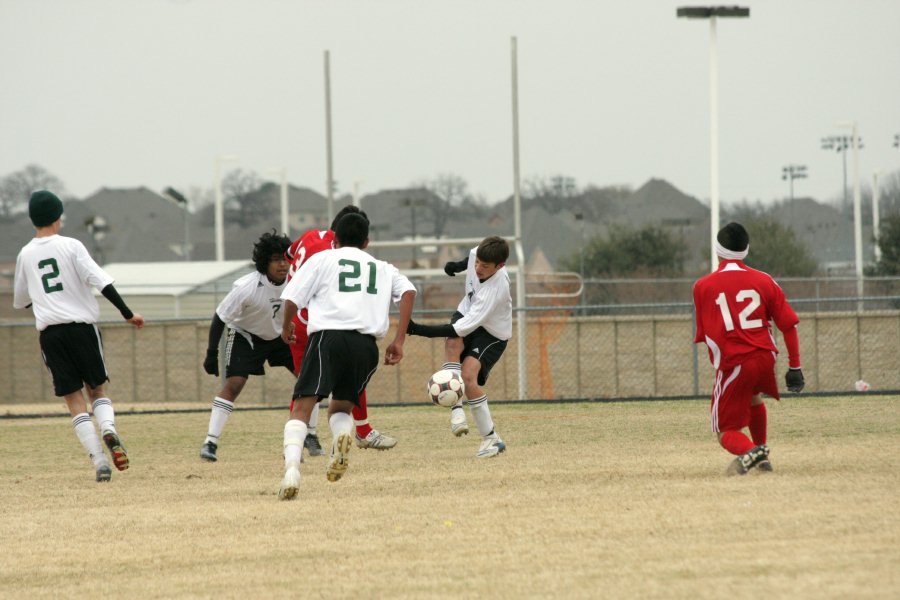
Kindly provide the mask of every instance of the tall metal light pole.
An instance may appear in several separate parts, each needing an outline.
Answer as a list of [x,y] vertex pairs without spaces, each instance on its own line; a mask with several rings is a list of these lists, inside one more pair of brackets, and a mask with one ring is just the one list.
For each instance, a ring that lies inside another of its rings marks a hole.
[[690,19],[708,19],[710,24],[710,49],[709,76],[710,88],[709,92],[710,102],[710,197],[711,223],[711,267],[714,271],[718,264],[718,257],[715,251],[715,241],[719,226],[719,187],[718,164],[718,89],[717,79],[718,67],[716,26],[718,17],[742,18],[751,16],[749,7],[731,6],[710,6],[708,7],[678,7],[676,13],[677,17],[682,17]]
[[267,173],[279,175],[280,181],[280,210],[281,230],[283,234],[290,237],[289,230],[289,211],[287,179],[287,170],[285,166],[281,168],[271,168],[267,169]]
[[516,277],[516,306],[519,310],[516,318],[517,330],[518,372],[519,400],[526,399],[527,382],[526,333],[527,333],[526,316],[524,310],[526,303],[525,283],[526,269],[524,252],[522,240],[521,205],[521,188],[519,130],[518,77],[517,39],[514,35],[511,39],[511,85],[512,107],[513,184],[514,204],[514,247],[518,269]]
[[[861,194],[859,172],[859,150],[861,143],[858,133],[857,121],[836,123],[837,126],[851,129],[849,145],[853,153],[854,183],[854,197],[853,201],[854,229],[855,267],[857,281],[857,293],[859,299],[863,296],[863,267],[862,244],[861,199]],[[862,310],[862,301],[857,306]],[[846,157],[846,147],[844,153]]]
[[879,231],[880,227],[879,186],[879,178],[880,172],[877,170],[873,172],[872,195],[872,216],[874,247],[874,258],[877,263],[881,258],[881,251],[879,243],[880,239]]
[[223,197],[221,184],[222,174],[222,163],[229,161],[235,161],[239,158],[235,155],[218,155],[214,161],[215,165],[215,238],[216,261],[225,261],[224,238],[224,218]]
[[326,120],[326,166],[327,170],[326,177],[327,217],[327,223],[330,225],[334,217],[334,187],[335,187],[333,175],[332,125],[331,104],[330,56],[330,52],[327,49],[324,53],[325,100]]

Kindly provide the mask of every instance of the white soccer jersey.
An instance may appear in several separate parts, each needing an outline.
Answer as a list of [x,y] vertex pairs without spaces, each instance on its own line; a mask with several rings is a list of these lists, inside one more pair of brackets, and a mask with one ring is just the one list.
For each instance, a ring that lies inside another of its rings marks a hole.
[[285,283],[278,285],[271,282],[265,274],[254,271],[236,280],[231,290],[218,306],[216,312],[222,321],[252,342],[248,334],[252,334],[266,340],[271,340],[281,335],[281,310],[283,302],[281,296]]
[[99,318],[99,307],[91,288],[101,290],[114,281],[91,257],[83,244],[78,239],[57,235],[32,239],[21,251],[17,258],[14,283],[14,308],[25,308],[28,304],[32,304],[38,330],[43,330],[50,325],[69,323],[96,323]]
[[389,328],[389,311],[391,302],[398,302],[405,291],[416,291],[411,282],[393,265],[375,258],[360,249],[352,247],[344,247],[316,254],[306,261],[285,288],[282,297],[293,302],[299,307],[308,307],[309,316],[308,333],[324,330],[353,330],[380,338],[384,337]]
[[466,274],[465,295],[456,310],[464,316],[452,325],[459,336],[464,337],[472,333],[480,326],[500,340],[509,340],[512,335],[512,306],[508,271],[504,266],[484,282],[480,282],[475,271],[476,252],[478,248],[473,248],[470,252]]

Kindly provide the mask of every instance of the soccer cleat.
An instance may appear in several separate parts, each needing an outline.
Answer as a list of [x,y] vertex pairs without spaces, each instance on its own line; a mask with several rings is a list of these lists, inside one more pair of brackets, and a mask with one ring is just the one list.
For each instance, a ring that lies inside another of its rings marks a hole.
[[451,409],[451,431],[454,436],[460,437],[469,433],[469,428],[464,411],[461,407],[457,409]]
[[745,475],[751,469],[767,459],[769,451],[766,445],[760,445],[753,448],[747,452],[736,457],[729,466],[726,471],[726,475]]
[[321,456],[325,454],[324,450],[322,448],[317,434],[309,432],[304,440],[304,448],[307,449],[310,456]]
[[771,462],[767,459],[760,461],[757,465],[757,469],[762,472],[773,472],[773,468]]
[[364,449],[372,448],[378,450],[387,450],[392,448],[397,445],[397,440],[390,436],[383,434],[377,430],[373,429],[364,439],[357,434],[355,434],[355,438],[357,447]]
[[110,429],[102,432],[102,438],[110,453],[113,460],[113,463],[117,470],[122,471],[129,469],[129,460],[126,449],[119,436],[116,432]]
[[300,478],[300,474],[299,469],[295,466],[291,466],[287,468],[279,490],[278,496],[280,500],[291,500],[296,498],[299,490]]
[[207,461],[212,462],[217,462],[217,444],[210,441],[203,444],[200,451],[200,458]]
[[103,465],[96,468],[96,482],[107,482],[111,480],[111,468],[107,465]]
[[484,439],[476,455],[477,458],[488,458],[496,456],[505,451],[506,447],[505,443],[497,436],[493,435]]
[[338,435],[333,444],[333,451],[328,465],[326,471],[326,476],[329,482],[336,482],[344,475],[348,467],[349,461],[348,454],[352,444],[351,436],[349,432],[343,432]]

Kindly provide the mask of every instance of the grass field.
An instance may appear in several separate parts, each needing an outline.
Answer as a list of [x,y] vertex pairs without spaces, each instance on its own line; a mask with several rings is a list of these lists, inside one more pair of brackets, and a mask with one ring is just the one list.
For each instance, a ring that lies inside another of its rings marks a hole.
[[[352,449],[349,473],[339,483],[326,482],[324,457],[305,459],[299,501],[281,502],[276,498],[282,472],[281,440],[286,411],[237,411],[229,421],[216,464],[201,463],[197,455],[209,420],[206,412],[119,415],[119,429],[130,450],[132,468],[99,485],[67,418],[0,419],[0,597],[237,598],[753,598],[899,598],[900,589],[900,399],[861,395],[836,398],[796,397],[769,403],[769,442],[775,473],[726,478],[723,473],[730,459],[708,431],[707,401],[571,404],[496,404],[492,412],[509,451],[492,460],[476,460],[477,435],[453,439],[445,412],[432,407],[374,407],[370,415],[373,424],[401,439],[396,449],[386,452]],[[331,440],[324,415],[319,428],[324,442]]]

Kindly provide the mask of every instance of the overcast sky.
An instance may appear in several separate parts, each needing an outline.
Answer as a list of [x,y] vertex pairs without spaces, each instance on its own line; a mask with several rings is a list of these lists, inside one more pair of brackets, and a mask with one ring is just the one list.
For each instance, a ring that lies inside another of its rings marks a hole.
[[[356,181],[362,195],[448,172],[460,175],[492,204],[513,193],[510,38],[518,39],[521,164],[523,178],[566,174],[580,184],[640,186],[651,177],[663,178],[702,201],[709,198],[709,23],[675,18],[676,6],[701,3],[647,0],[0,0],[0,177],[37,162],[64,181],[70,193],[82,198],[102,187],[212,187],[216,155],[238,154],[236,165],[275,180],[266,169],[286,167],[289,181],[324,192],[326,171],[323,53],[330,50],[335,178],[341,192],[352,192]],[[900,149],[891,146],[900,126],[900,0],[751,0],[751,18],[718,20],[721,200],[782,198],[789,192],[780,172],[790,162],[808,166],[809,179],[795,181],[795,194],[827,200],[842,193],[842,155],[820,149],[821,137],[845,133],[836,122],[856,120],[865,146],[860,153],[861,177],[868,185],[874,170],[900,170]]]

